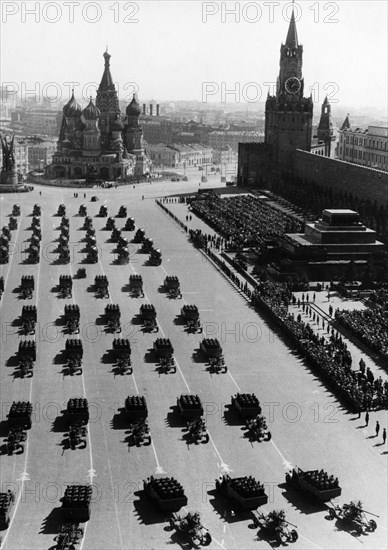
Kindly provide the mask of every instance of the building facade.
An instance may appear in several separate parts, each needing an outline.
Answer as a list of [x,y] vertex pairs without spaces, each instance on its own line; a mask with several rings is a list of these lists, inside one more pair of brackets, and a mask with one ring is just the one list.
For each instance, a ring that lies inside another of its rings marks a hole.
[[84,178],[91,174],[97,174],[100,179],[107,180],[138,178],[149,172],[149,162],[144,153],[142,128],[139,123],[141,109],[135,94],[127,107],[125,117],[121,114],[118,97],[110,70],[110,56],[107,51],[103,55],[105,64],[102,78],[98,88],[95,104],[91,97],[88,105],[83,110],[76,100],[73,93],[69,101],[64,107],[57,148],[52,163],[47,169],[46,174],[52,178]]
[[264,134],[256,131],[237,131],[223,130],[217,131],[218,130],[211,132],[208,136],[208,145],[214,149],[221,150],[228,148],[228,147],[237,152],[239,143],[262,143],[264,140]]
[[355,128],[351,128],[348,115],[339,132],[339,141],[337,146],[336,155],[338,159],[344,161],[370,167],[379,170],[388,171],[388,127],[370,126],[366,129]]
[[211,148],[204,145],[194,143],[189,145],[181,144],[163,145],[165,144],[151,145],[153,144],[147,146],[147,152],[155,165],[159,167],[184,168],[188,168],[207,165],[213,163],[213,152]]

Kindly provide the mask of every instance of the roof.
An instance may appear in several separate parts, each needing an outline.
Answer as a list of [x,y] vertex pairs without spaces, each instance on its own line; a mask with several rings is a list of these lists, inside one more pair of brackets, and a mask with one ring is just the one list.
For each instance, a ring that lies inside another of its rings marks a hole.
[[293,9],[287,36],[285,45],[290,49],[298,47],[298,41],[296,25],[294,13],[294,9]]
[[112,77],[110,71],[110,56],[106,50],[103,55],[105,62],[104,72],[99,86],[98,90],[101,91],[115,90],[115,88]]

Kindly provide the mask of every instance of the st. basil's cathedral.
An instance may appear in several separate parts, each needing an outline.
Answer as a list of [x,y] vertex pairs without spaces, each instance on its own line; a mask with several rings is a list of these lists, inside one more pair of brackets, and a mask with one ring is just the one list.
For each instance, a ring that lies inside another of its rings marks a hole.
[[63,115],[57,147],[57,151],[53,155],[52,162],[47,168],[49,178],[85,178],[91,174],[100,179],[111,181],[121,178],[141,178],[148,172],[150,162],[145,154],[143,144],[143,132],[139,122],[141,109],[135,95],[127,107],[125,118],[121,114],[118,97],[110,70],[110,56],[107,51],[103,54],[105,63],[104,72],[97,92],[95,104],[91,97],[89,104],[83,109],[76,100],[73,91],[72,96],[63,109]]

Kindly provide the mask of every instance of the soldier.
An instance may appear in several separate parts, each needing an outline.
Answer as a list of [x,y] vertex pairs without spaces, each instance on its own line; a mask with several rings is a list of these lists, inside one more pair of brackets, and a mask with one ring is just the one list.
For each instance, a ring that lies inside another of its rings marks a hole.
[[375,429],[376,437],[378,437],[380,429],[380,426],[379,421],[376,421],[376,425]]
[[386,438],[386,428],[384,428],[382,433],[383,443],[385,446]]

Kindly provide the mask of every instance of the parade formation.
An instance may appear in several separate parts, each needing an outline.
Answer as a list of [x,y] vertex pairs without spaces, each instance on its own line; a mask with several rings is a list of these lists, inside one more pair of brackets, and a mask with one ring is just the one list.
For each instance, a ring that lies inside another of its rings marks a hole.
[[[39,377],[44,367],[47,378],[58,376],[55,366],[61,364],[66,398],[64,410],[58,410],[51,431],[61,433],[63,454],[73,466],[95,456],[104,438],[107,451],[115,449],[111,459],[121,456],[126,469],[144,467],[153,455],[158,466],[140,481],[131,502],[140,518],[143,537],[150,525],[161,541],[164,531],[171,531],[172,541],[197,547],[218,544],[220,535],[212,518],[208,494],[214,494],[214,508],[230,525],[250,519],[253,535],[249,548],[256,547],[257,541],[278,545],[306,541],[306,525],[300,526],[296,510],[286,504],[296,502],[298,493],[318,515],[324,505],[327,518],[346,526],[351,534],[372,536],[378,527],[373,515],[357,499],[341,506],[332,502],[344,493],[348,496],[354,490],[348,478],[340,487],[335,462],[322,454],[322,466],[304,470],[289,463],[282,492],[284,473],[279,472],[275,492],[261,474],[261,461],[274,462],[280,452],[278,445],[287,446],[269,407],[268,383],[260,384],[261,362],[271,360],[257,353],[258,367],[247,376],[243,373],[245,357],[236,353],[222,334],[210,330],[200,292],[191,288],[178,264],[171,264],[172,275],[167,272],[169,251],[157,248],[147,229],[138,226],[130,208],[122,204],[111,218],[112,209],[104,205],[94,212],[92,205],[80,204],[76,209],[60,204],[51,215],[61,218],[60,225],[52,229],[52,240],[57,246],[52,253],[52,296],[58,312],[54,325],[62,332],[51,367],[41,352],[45,345],[41,335],[45,305],[37,300],[42,277],[42,230],[47,232],[40,205],[34,204],[31,224],[33,232],[26,270],[15,293],[22,302],[19,316],[18,347],[14,350],[21,385]],[[93,522],[93,510],[99,508],[98,483],[93,481],[93,467],[91,463],[87,481],[67,485],[57,514],[60,519],[51,533],[57,548],[72,550],[88,536],[86,525]],[[12,402],[8,414],[2,444],[2,461],[26,455],[35,429],[50,443],[51,433],[43,423],[35,427],[35,407],[26,399]],[[185,471],[182,449],[186,443],[189,467],[197,469],[198,476],[206,461],[214,459],[219,475],[209,492],[199,489],[200,499],[192,496],[198,489],[189,474],[179,482],[172,476]],[[0,493],[0,520],[4,530],[9,529],[15,499],[10,493]],[[15,228],[3,229],[1,246],[6,248],[23,219],[23,209],[14,205],[11,216],[19,221]],[[218,389],[224,387],[221,422],[214,413],[221,404],[209,401],[205,389],[207,385]],[[113,439],[103,427],[102,439],[96,440],[95,431],[109,416],[109,409],[114,409],[111,420]],[[161,447],[164,457],[176,452],[167,473],[160,464],[158,454]],[[83,247],[76,250],[83,267],[73,265],[74,233]],[[109,386],[110,398],[127,392],[124,400],[117,404],[106,403],[105,390]],[[222,459],[218,446],[226,456],[231,446],[235,462],[231,469]],[[92,404],[86,393],[93,384],[100,386]],[[81,283],[88,303],[93,304],[91,313],[80,295]],[[134,257],[144,268],[130,261],[130,248],[136,244]],[[323,531],[331,526],[321,518],[316,519]],[[1,280],[2,304],[7,287],[3,276]],[[123,450],[123,440],[115,430],[123,430],[127,450]],[[94,340],[99,342],[101,353],[94,352]],[[97,337],[90,327],[100,327],[101,334]],[[253,233],[250,229],[244,238],[251,241]],[[174,428],[180,428],[181,439],[175,436]],[[153,377],[155,381],[154,389],[146,381]],[[162,404],[169,395],[170,409]],[[117,286],[115,272],[123,276]],[[310,458],[305,454],[303,463],[309,466]],[[148,514],[155,514],[158,520],[148,519]],[[101,273],[100,266],[113,266]],[[256,459],[244,460],[244,453]],[[91,418],[97,407],[97,420]],[[242,537],[250,538],[248,528]],[[122,229],[115,224],[122,219]],[[234,469],[242,475],[231,475]],[[144,353],[142,360],[139,345]]]

